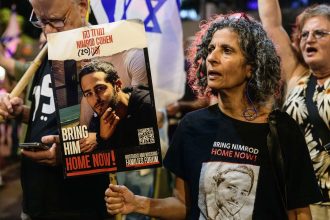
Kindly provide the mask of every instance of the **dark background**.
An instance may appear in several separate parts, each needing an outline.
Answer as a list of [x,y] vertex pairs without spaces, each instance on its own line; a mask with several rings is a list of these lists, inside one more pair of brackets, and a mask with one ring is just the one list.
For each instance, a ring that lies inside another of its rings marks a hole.
[[[16,10],[18,14],[23,16],[25,19],[25,21],[23,27],[23,32],[34,38],[38,39],[40,35],[41,30],[39,30],[29,23],[28,20],[32,10],[32,8],[28,0],[0,0],[0,9],[7,8],[9,8],[10,9],[12,4],[15,4],[16,6]],[[0,20],[2,19],[1,17]]]

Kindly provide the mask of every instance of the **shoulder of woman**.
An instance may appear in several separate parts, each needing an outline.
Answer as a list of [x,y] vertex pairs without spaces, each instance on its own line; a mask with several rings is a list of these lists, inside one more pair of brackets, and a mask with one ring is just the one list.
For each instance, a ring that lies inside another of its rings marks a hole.
[[309,69],[308,69],[302,65],[296,69],[292,75],[287,81],[286,83],[287,88],[286,89],[287,93],[291,91],[292,89],[298,85],[301,85],[306,84],[310,75],[310,73]]

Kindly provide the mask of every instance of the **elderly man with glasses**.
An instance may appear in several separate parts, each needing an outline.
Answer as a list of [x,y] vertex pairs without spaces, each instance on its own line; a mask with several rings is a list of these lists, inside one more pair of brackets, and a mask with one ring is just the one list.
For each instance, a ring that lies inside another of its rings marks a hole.
[[[53,91],[51,87],[51,64],[46,58],[36,73],[34,78],[30,96],[32,103],[31,108],[23,105],[23,101],[18,97],[11,97],[7,94],[0,96],[0,115],[6,118],[20,118],[29,125],[25,142],[42,142],[50,146],[50,150],[35,152],[22,150],[22,161],[21,180],[23,192],[23,208],[22,219],[105,219],[107,215],[104,200],[104,192],[108,183],[107,175],[84,176],[71,179],[64,179],[62,168],[59,163],[59,141],[54,102],[54,98]],[[29,0],[33,8],[30,19],[31,23],[35,26],[42,29],[45,34],[64,31],[84,26],[86,23],[85,17],[88,12],[88,0]]]

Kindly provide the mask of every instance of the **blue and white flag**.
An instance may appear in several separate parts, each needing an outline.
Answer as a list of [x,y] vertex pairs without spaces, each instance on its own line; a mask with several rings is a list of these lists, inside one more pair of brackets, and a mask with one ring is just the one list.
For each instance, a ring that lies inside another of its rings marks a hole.
[[91,7],[99,24],[128,19],[140,19],[144,21],[145,29],[147,33],[149,57],[154,91],[157,108],[163,108],[168,104],[177,100],[183,96],[186,76],[184,69],[184,60],[183,45],[182,26],[179,11],[180,4],[179,0],[91,0]]

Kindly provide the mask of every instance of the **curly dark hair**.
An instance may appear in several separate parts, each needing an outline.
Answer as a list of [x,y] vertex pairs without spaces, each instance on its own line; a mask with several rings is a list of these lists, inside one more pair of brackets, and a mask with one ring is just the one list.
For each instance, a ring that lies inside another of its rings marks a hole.
[[105,81],[111,83],[113,86],[115,83],[119,78],[118,74],[114,67],[112,63],[104,61],[98,60],[92,60],[92,61],[84,66],[83,67],[80,71],[79,74],[79,81],[81,84],[81,80],[83,76],[90,74],[94,72],[104,72],[106,76],[105,77]]
[[215,32],[222,29],[227,28],[238,34],[239,45],[247,62],[252,68],[252,76],[247,88],[251,101],[255,104],[259,105],[264,102],[279,89],[280,71],[280,59],[277,55],[273,44],[262,27],[260,23],[243,13],[234,13],[236,14],[222,15],[218,15],[212,18],[201,25],[200,30],[196,35],[196,37],[188,52],[188,58],[191,64],[188,81],[192,88],[201,96],[216,94],[216,92],[211,90],[207,85],[207,80],[206,59],[208,55],[208,47]]

